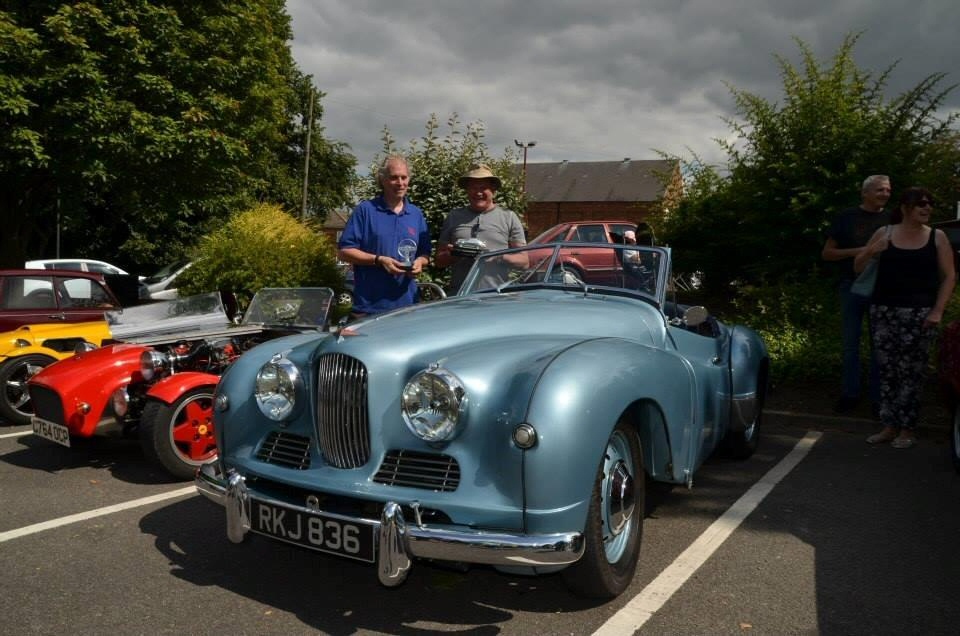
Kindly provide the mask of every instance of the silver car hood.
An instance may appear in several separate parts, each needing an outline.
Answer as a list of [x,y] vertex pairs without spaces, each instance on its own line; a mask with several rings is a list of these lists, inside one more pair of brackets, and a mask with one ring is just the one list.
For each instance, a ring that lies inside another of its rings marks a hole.
[[638,299],[619,296],[556,290],[533,290],[524,292],[479,294],[409,307],[355,323],[343,329],[335,344],[330,341],[325,348],[340,349],[362,358],[365,351],[402,359],[416,353],[455,351],[480,347],[495,341],[537,339],[586,340],[599,333],[606,337],[620,337],[649,345],[662,346],[666,336],[666,326],[662,314],[653,305]]

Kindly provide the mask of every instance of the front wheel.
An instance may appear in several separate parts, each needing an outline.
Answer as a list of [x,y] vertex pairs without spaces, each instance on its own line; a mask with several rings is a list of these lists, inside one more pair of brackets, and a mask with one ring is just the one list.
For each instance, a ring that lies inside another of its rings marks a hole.
[[55,360],[48,356],[37,354],[30,354],[12,358],[0,364],[0,385],[3,389],[0,399],[0,418],[14,425],[24,425],[29,424],[34,411],[26,383],[30,378]]
[[155,399],[149,399],[144,408],[140,423],[140,443],[147,458],[159,464],[176,478],[185,480],[192,479],[199,466],[216,458],[217,452],[213,421],[213,386],[195,388],[188,391],[170,405]]
[[956,471],[960,474],[960,401],[953,408],[952,426],[951,435],[951,453],[952,461]]
[[621,420],[614,429],[608,441],[595,481],[584,533],[585,548],[582,558],[563,572],[566,584],[573,592],[586,597],[609,599],[618,596],[628,587],[634,576],[641,546],[645,487],[645,477],[640,441],[633,427]]

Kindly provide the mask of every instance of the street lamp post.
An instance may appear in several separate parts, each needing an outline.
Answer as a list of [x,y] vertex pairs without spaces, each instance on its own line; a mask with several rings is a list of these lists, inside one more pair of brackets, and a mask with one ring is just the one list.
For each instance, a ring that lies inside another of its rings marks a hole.
[[522,187],[522,191],[525,197],[526,193],[527,167],[527,155],[528,149],[536,146],[537,141],[530,141],[522,142],[516,139],[514,139],[515,145],[523,149]]

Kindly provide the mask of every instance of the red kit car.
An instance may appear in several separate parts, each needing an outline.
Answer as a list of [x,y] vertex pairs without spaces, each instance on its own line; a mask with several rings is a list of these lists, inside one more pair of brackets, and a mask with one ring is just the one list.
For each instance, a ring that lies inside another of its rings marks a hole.
[[[139,327],[128,324],[123,342],[88,351],[49,366],[29,380],[29,391],[34,407],[33,428],[36,435],[68,447],[72,438],[114,434],[138,436],[146,456],[180,479],[191,479],[197,467],[217,456],[212,417],[213,392],[220,376],[243,352],[266,340],[299,333],[315,333],[326,328],[334,292],[328,288],[300,288],[296,289],[262,289],[252,301],[239,325],[230,324],[218,294],[181,299],[136,308],[139,313],[154,312],[152,318],[138,314],[136,324],[150,335],[135,335]],[[118,318],[129,321],[132,313],[130,309]]]

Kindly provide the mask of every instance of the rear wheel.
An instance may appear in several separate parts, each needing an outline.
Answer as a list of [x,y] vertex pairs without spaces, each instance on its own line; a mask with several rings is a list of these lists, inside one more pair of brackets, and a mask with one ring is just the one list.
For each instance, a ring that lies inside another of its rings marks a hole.
[[185,393],[170,405],[155,399],[147,400],[140,422],[140,440],[145,456],[158,463],[171,474],[180,479],[191,479],[199,466],[216,458],[217,452],[213,421],[213,386],[195,388]]
[[50,364],[54,362],[54,358],[39,354],[30,354],[12,358],[0,364],[0,386],[3,390],[0,396],[0,418],[11,424],[18,425],[24,425],[29,424],[34,411],[27,387],[27,382],[31,377]]
[[595,481],[584,534],[585,547],[582,559],[562,572],[567,586],[579,595],[595,598],[612,598],[623,592],[633,580],[642,540],[645,479],[640,443],[636,431],[622,420],[614,429],[608,441]]

